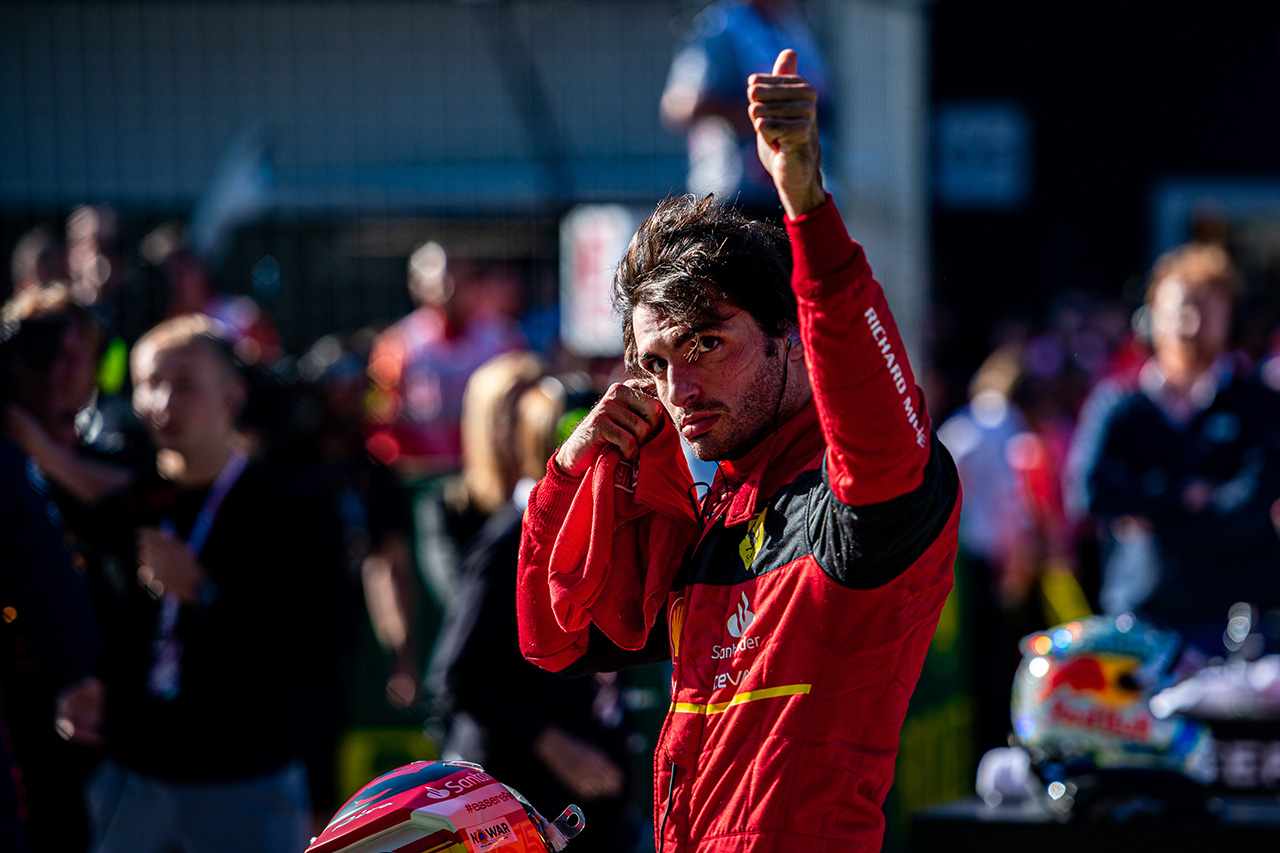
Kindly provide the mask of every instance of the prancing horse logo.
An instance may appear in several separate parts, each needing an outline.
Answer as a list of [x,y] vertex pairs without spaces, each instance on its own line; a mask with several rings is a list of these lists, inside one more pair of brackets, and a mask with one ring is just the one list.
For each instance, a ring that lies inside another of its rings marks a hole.
[[763,546],[765,537],[764,521],[767,513],[767,509],[762,511],[749,521],[746,535],[740,543],[739,552],[745,568],[750,568],[755,557]]

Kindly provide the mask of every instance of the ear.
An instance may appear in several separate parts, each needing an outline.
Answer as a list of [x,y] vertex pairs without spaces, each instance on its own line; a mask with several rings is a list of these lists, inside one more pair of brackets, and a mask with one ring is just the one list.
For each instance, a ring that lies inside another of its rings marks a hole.
[[797,325],[788,325],[785,331],[785,337],[787,345],[788,358],[799,359],[803,357],[803,347]]

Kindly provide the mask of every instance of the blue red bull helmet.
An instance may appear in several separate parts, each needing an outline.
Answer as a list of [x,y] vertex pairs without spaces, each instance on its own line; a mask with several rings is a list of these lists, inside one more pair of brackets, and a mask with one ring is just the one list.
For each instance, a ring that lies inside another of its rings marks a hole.
[[1024,656],[1014,679],[1011,714],[1016,742],[1026,749],[1041,775],[1067,776],[1096,771],[1121,770],[1172,771],[1195,779],[1203,775],[1210,748],[1209,732],[1201,724],[1182,718],[1156,719],[1149,707],[1150,698],[1173,681],[1172,667],[1180,652],[1181,642],[1177,632],[1161,629],[1126,613],[1115,616],[1097,616],[1064,624],[1024,637],[1019,646]]
[[557,853],[586,826],[578,806],[570,806],[554,821],[547,821],[520,794],[486,774],[480,765],[458,761],[417,761],[377,777],[354,794],[306,849],[308,853],[517,853]]

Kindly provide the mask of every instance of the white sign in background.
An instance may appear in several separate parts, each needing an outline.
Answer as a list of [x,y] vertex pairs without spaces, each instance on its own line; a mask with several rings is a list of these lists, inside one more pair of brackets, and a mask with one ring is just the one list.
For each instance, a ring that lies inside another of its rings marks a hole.
[[614,271],[643,215],[620,205],[583,205],[570,211],[561,222],[561,272],[560,276],[561,338],[566,349],[581,355],[605,357],[622,355],[622,345],[618,322],[612,308],[611,297]]

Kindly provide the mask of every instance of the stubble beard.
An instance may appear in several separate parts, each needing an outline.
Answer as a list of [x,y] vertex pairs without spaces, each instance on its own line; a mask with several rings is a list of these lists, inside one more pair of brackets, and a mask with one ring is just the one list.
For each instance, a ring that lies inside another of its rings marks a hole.
[[743,395],[739,404],[734,407],[717,406],[725,414],[717,427],[726,432],[722,437],[708,441],[694,439],[689,444],[695,456],[701,461],[732,461],[745,456],[776,430],[780,423],[781,411],[784,402],[781,398],[786,389],[785,377],[786,361],[772,341],[766,353],[766,367],[777,367],[761,371]]

